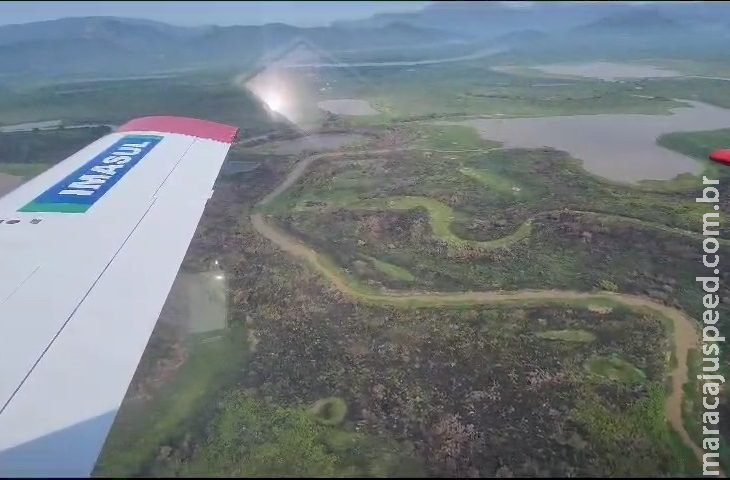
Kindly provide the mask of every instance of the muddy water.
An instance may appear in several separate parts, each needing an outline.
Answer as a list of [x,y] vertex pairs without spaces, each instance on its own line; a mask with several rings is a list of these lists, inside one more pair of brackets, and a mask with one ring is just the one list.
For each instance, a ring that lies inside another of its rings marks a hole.
[[282,63],[277,66],[290,69],[303,68],[342,68],[365,67],[384,67],[411,66],[430,65],[463,61],[478,59],[500,53],[506,50],[504,47],[495,47],[493,48],[486,48],[469,54],[450,57],[431,59],[394,61],[374,62],[359,62],[343,63],[321,62],[306,62]]
[[681,131],[697,131],[730,128],[730,111],[703,103],[686,101],[689,107],[675,108],[672,115],[605,114],[531,118],[497,119],[475,119],[457,123],[473,126],[483,138],[503,143],[506,148],[536,148],[549,147],[567,152],[583,162],[585,168],[592,173],[614,181],[632,183],[645,179],[667,180],[683,173],[698,174],[701,170],[701,164],[696,160],[657,145],[656,139],[663,134]]
[[55,130],[60,128],[69,129],[91,128],[93,127],[106,126],[113,130],[116,129],[116,125],[104,124],[96,124],[92,123],[88,124],[63,124],[62,120],[52,120],[50,121],[46,121],[32,122],[0,126],[0,133],[8,133],[27,132],[35,130]]
[[326,133],[324,134],[316,134],[285,141],[281,141],[270,144],[272,153],[282,155],[287,155],[298,154],[307,151],[329,151],[338,150],[345,146],[353,144],[357,142],[363,141],[367,138],[363,135],[344,133]]
[[21,177],[0,173],[0,197],[1,197],[13,190],[21,184],[23,183],[23,179]]
[[367,101],[356,99],[336,99],[334,100],[327,100],[318,102],[318,107],[323,110],[336,114],[345,115],[361,116],[366,115],[376,115],[380,113],[377,110],[373,109]]
[[615,81],[620,79],[662,77],[674,77],[683,76],[680,72],[650,65],[644,65],[604,62],[589,62],[591,63],[571,64],[555,64],[537,65],[531,67],[542,71],[549,74],[577,76],[595,78],[610,81]]
[[0,133],[10,133],[15,132],[30,131],[34,129],[55,129],[60,127],[62,123],[61,120],[54,120],[50,121],[44,121],[23,123],[11,125],[0,126]]

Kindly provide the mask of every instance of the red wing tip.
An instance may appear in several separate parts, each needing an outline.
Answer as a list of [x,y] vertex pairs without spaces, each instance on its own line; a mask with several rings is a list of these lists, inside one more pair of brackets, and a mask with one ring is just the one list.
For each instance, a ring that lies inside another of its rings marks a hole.
[[232,143],[238,131],[238,127],[210,121],[186,117],[170,116],[150,116],[133,119],[124,124],[117,129],[118,132],[143,131],[148,131],[166,133],[181,134],[228,143]]
[[722,150],[713,151],[709,156],[710,159],[716,162],[721,163],[726,165],[730,165],[730,149],[726,149]]

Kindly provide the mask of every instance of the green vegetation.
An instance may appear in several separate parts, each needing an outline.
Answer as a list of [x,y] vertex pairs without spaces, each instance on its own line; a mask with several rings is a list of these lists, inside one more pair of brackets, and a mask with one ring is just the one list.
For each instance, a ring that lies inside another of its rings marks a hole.
[[498,192],[504,194],[511,193],[518,193],[520,188],[505,179],[486,171],[468,167],[464,167],[458,170],[463,174]]
[[310,408],[310,412],[318,422],[324,425],[336,426],[342,423],[347,413],[347,404],[343,399],[336,397],[331,397],[316,401]]
[[486,146],[493,147],[498,145],[495,143],[487,143],[481,139],[477,131],[469,126],[455,125],[432,125],[424,124],[419,126],[414,139],[414,146],[428,150],[432,149],[438,151],[456,151],[485,149]]
[[156,475],[209,476],[264,477],[296,476],[300,477],[359,476],[423,476],[423,471],[418,462],[411,459],[409,453],[393,442],[376,442],[364,435],[334,430],[318,422],[303,409],[270,406],[251,398],[242,392],[232,392],[223,399],[201,448],[196,449],[184,463],[176,454],[163,459],[155,470]]
[[[643,93],[659,96],[666,98],[683,98],[701,101],[721,107],[726,108],[730,108],[730,99],[727,94],[727,80],[692,78],[664,78],[662,79],[648,79],[637,82],[643,86]],[[716,76],[717,72],[711,75]]]
[[[385,114],[377,117],[337,118],[342,125],[386,125],[407,121],[464,116],[544,116],[607,113],[635,113],[662,114],[681,104],[671,98],[682,98],[679,86],[675,87],[676,96],[660,95],[660,89],[669,90],[660,84],[656,86],[657,94],[647,98],[635,97],[634,83],[605,82],[597,79],[566,80],[562,85],[554,85],[555,79],[540,73],[536,76],[521,76],[492,70],[493,62],[473,61],[419,67],[417,74],[407,69],[357,69],[358,81],[353,81],[349,72],[337,71],[322,72],[319,79],[321,83],[337,83],[337,89],[331,93],[336,98],[364,98]],[[368,85],[365,90],[361,83]]]
[[696,376],[702,373],[701,363],[702,359],[701,353],[698,349],[693,349],[688,352],[687,367],[688,365],[688,382],[684,386],[684,399],[682,407],[683,413],[683,417],[688,433],[691,435],[698,445],[700,445],[703,437],[702,432],[702,415],[703,411],[702,400],[701,385]]
[[540,338],[570,342],[592,342],[596,340],[595,335],[589,331],[577,329],[569,329],[565,330],[552,330],[536,333]]
[[43,163],[6,163],[0,162],[0,173],[4,173],[6,174],[20,177],[24,179],[29,179],[34,177],[48,169],[50,165]]
[[[134,474],[154,460],[156,450],[171,438],[180,437],[196,422],[196,416],[208,408],[218,389],[229,382],[235,372],[248,357],[249,351],[246,339],[246,331],[241,326],[237,326],[218,338],[202,335],[188,339],[188,353],[179,371],[175,372],[173,379],[163,384],[151,401],[142,403],[130,401],[122,406],[95,470],[95,474],[105,476],[126,476]],[[148,357],[160,352],[148,351]],[[147,361],[143,357],[142,364]]]
[[[712,131],[694,132],[679,132],[663,135],[656,141],[659,145],[695,158],[704,162],[704,169],[700,175],[713,179],[724,179],[730,177],[726,167],[707,161],[707,155],[717,149],[727,148],[730,143],[730,128]],[[697,177],[689,175],[683,175],[667,185],[663,185],[659,182],[643,182],[644,185],[656,188],[675,189],[692,189],[697,188]]]
[[109,132],[109,128],[104,126],[83,128],[69,128],[49,130],[40,130],[6,133],[0,133],[0,172],[19,176],[27,179],[35,176],[51,166],[61,161],[75,153],[102,136]]
[[[576,162],[557,152],[537,150],[487,150],[452,154],[427,155],[413,151],[395,153],[371,162],[322,162],[312,165],[303,178],[276,201],[279,208],[271,211],[286,229],[324,254],[332,265],[350,265],[359,257],[385,258],[414,275],[413,287],[432,291],[537,288],[599,289],[647,295],[663,302],[673,298],[695,316],[702,310],[694,277],[704,274],[695,250],[688,246],[701,237],[699,233],[704,206],[694,201],[694,191],[650,191],[605,183],[585,174]],[[506,184],[520,185],[520,193],[490,190],[457,171],[461,168],[473,168],[491,173]],[[395,278],[366,276],[353,270],[351,279],[372,280],[390,288],[404,288]],[[721,222],[722,236],[728,235],[727,222]],[[723,237],[721,251],[727,249],[728,241]]]
[[606,378],[610,380],[631,384],[642,382],[645,378],[645,374],[640,370],[625,360],[617,356],[612,356],[608,357],[602,356],[593,356],[586,361],[586,369],[592,374]]
[[[424,208],[428,213],[430,224],[435,237],[454,249],[468,248],[486,250],[501,248],[527,238],[531,231],[531,220],[525,221],[511,234],[494,240],[484,241],[465,240],[454,234],[451,228],[452,223],[457,219],[457,214],[450,207],[439,201],[426,197],[405,196],[359,200],[339,189],[340,194],[332,193],[327,196],[326,205],[331,208],[335,207],[359,210],[408,210]],[[281,211],[286,202],[281,200],[266,208],[266,211],[273,213]],[[311,209],[306,206],[308,202],[304,201],[299,203],[293,210],[305,212]],[[313,202],[320,210],[323,202]]]
[[423,208],[428,211],[431,226],[435,237],[444,242],[450,247],[457,249],[467,247],[487,250],[502,247],[516,242],[529,236],[531,230],[530,223],[526,222],[519,226],[513,234],[491,241],[476,241],[464,240],[453,233],[450,227],[456,217],[454,211],[448,206],[438,201],[425,197],[417,197],[405,196],[403,197],[392,197],[381,200],[368,200],[351,205],[351,207],[363,209],[380,209],[407,210]]
[[[689,434],[698,445],[702,445],[703,435],[703,430],[702,415],[707,411],[702,404],[703,395],[702,388],[702,384],[696,375],[702,375],[702,354],[700,350],[693,349],[688,352],[688,381],[684,386],[684,400],[682,406],[683,420]],[[730,447],[725,437],[721,435],[720,442],[720,461],[722,466],[730,465]],[[727,378],[727,369],[723,368],[720,372],[714,372],[723,375]],[[721,398],[720,409],[720,415],[723,414],[723,404]],[[713,403],[712,399],[707,402]],[[705,425],[708,429],[711,427]]]
[[[435,295],[411,304],[371,292],[359,302],[345,301],[329,284],[344,279],[365,288],[324,256],[315,257],[329,272],[323,282],[318,272],[301,267],[242,222],[236,250],[226,255],[228,270],[248,274],[231,276],[233,323],[257,329],[258,346],[254,360],[243,369],[232,364],[242,388],[215,400],[215,413],[203,408],[195,417],[199,420],[160,441],[137,469],[125,470],[139,474],[172,475],[218,474],[247,476],[282,475],[385,475],[490,476],[511,472],[516,475],[600,475],[603,465],[594,461],[619,448],[620,437],[588,444],[592,457],[579,456],[568,466],[553,462],[581,433],[572,416],[590,390],[602,388],[602,384],[583,381],[583,362],[593,354],[606,355],[616,351],[644,369],[648,381],[661,383],[666,374],[667,331],[659,319],[617,306],[610,298],[568,301],[520,301],[498,306],[476,306],[467,298],[446,308]],[[217,224],[248,218],[247,206],[273,187],[257,178],[238,180],[250,189],[225,180],[218,187],[210,208],[220,208],[220,216],[206,216],[188,255],[224,250],[219,244],[230,240],[215,234]],[[337,427],[319,423],[306,406],[325,392],[335,392],[355,405],[344,423]],[[544,341],[537,333],[546,331],[589,330],[597,337],[593,342]],[[688,466],[656,462],[644,467],[655,474],[670,471],[688,471]],[[652,457],[665,443],[637,443],[638,455]],[[508,465],[494,466],[488,460],[494,456],[513,458]],[[529,412],[530,421],[515,429],[511,427]],[[488,438],[495,445],[486,454],[482,443]],[[355,434],[349,421],[356,422],[363,430]],[[398,254],[379,256],[397,262]],[[398,432],[398,444],[388,437]],[[598,312],[595,306],[612,307]],[[547,439],[544,432],[557,432]]]
[[[445,296],[394,297],[377,292],[378,283],[389,288],[404,288],[386,278],[371,278],[356,270],[345,274],[338,265],[351,265],[352,259],[364,255],[375,258],[388,257],[413,274],[415,283],[423,290],[478,290],[509,286],[516,288],[572,288],[583,290],[595,287],[608,292],[633,292],[667,302],[671,300],[695,313],[700,309],[689,292],[695,291],[694,274],[699,273],[696,256],[685,247],[689,240],[700,236],[695,231],[700,213],[689,192],[644,186],[635,189],[602,183],[574,166],[572,161],[549,152],[521,151],[485,151],[480,153],[466,152],[432,156],[409,151],[381,160],[375,164],[319,164],[286,194],[286,203],[308,206],[287,212],[286,208],[274,211],[280,224],[318,251],[312,261],[327,278],[362,302],[378,305],[389,304],[421,308],[447,303]],[[611,347],[587,355],[579,364],[594,376],[613,380],[596,384],[640,388],[645,382],[664,382],[649,372],[645,363],[634,366],[636,357],[619,354]],[[536,194],[541,187],[527,174],[517,197],[510,187],[508,200],[505,189],[475,189],[464,181],[474,179],[472,168],[496,173],[501,178],[510,178],[529,164],[527,171],[542,177],[560,176],[547,196]],[[516,224],[531,226],[522,242],[506,242],[503,251],[472,252],[469,247],[488,229],[504,234]],[[661,438],[661,458],[676,458],[677,452],[687,454],[683,443],[665,423],[656,435]],[[686,459],[657,463],[648,469],[692,471],[696,463]],[[548,337],[565,340],[554,344],[580,345],[577,336],[566,334],[573,326]],[[567,201],[567,194],[576,201],[573,210],[548,209],[552,205]],[[456,295],[448,303],[465,309],[473,299]],[[657,216],[645,209],[650,205],[668,216],[660,216],[666,224],[655,223]],[[512,306],[534,306],[535,302],[514,301]],[[668,353],[656,359],[666,366]],[[495,214],[512,220],[491,220]],[[596,314],[607,315],[613,311],[605,308]],[[577,304],[565,301],[562,308],[569,308]],[[681,229],[691,221],[695,224],[692,229]],[[672,257],[672,262],[656,261],[663,257]],[[656,238],[668,242],[657,247]],[[447,245],[447,251],[440,248],[439,241]],[[516,212],[533,213],[526,218]]]
[[616,292],[618,291],[618,287],[615,282],[606,279],[602,279],[598,282],[598,286],[600,289],[612,292]]
[[636,400],[625,410],[613,407],[598,395],[589,395],[580,402],[574,414],[574,419],[586,432],[588,442],[591,446],[589,455],[596,464],[597,468],[607,476],[653,476],[656,470],[673,472],[678,475],[691,475],[696,473],[700,467],[698,460],[667,425],[664,412],[664,393],[661,384],[650,384],[644,398]]
[[376,269],[394,279],[408,282],[412,282],[416,279],[409,271],[394,264],[383,261],[372,257],[368,257]]
[[[564,208],[605,213],[697,232],[697,220],[704,212],[702,205],[695,203],[690,191],[676,192],[627,187],[608,183],[586,174],[578,162],[559,152],[540,150],[497,150],[485,148],[483,152],[444,153],[428,155],[414,151],[388,155],[376,162],[360,162],[354,165],[344,163],[338,166],[324,161],[312,166],[304,184],[286,193],[289,200],[295,202],[323,202],[332,206],[341,206],[357,198],[390,197],[423,197],[437,200],[462,213],[456,221],[461,225],[471,216],[499,218],[509,211],[512,223],[520,223],[539,214]],[[491,188],[484,188],[483,183],[473,181],[475,172],[487,172],[482,180],[491,182]],[[494,230],[493,237],[503,236],[502,228]],[[463,171],[471,173],[468,177]]]
[[242,136],[265,133],[279,127],[267,114],[257,101],[241,87],[233,83],[229,71],[221,74],[200,73],[163,78],[129,79],[79,82],[21,89],[13,92],[0,92],[0,122],[6,124],[59,119],[69,123],[105,123],[118,125],[130,119],[147,115],[181,115],[240,125]]

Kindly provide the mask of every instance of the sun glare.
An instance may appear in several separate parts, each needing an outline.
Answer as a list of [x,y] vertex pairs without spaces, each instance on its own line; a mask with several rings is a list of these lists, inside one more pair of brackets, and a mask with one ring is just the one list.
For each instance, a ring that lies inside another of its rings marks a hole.
[[281,95],[275,92],[271,92],[263,97],[263,100],[269,109],[275,112],[280,112],[284,105],[283,99],[282,99]]

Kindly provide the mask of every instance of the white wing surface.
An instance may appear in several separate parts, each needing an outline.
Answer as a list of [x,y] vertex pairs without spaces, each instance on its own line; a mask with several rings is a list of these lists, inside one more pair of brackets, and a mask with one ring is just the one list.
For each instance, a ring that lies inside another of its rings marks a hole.
[[171,288],[237,129],[227,125],[180,117],[147,117],[133,120],[0,199],[0,476],[88,476],[91,472]]

